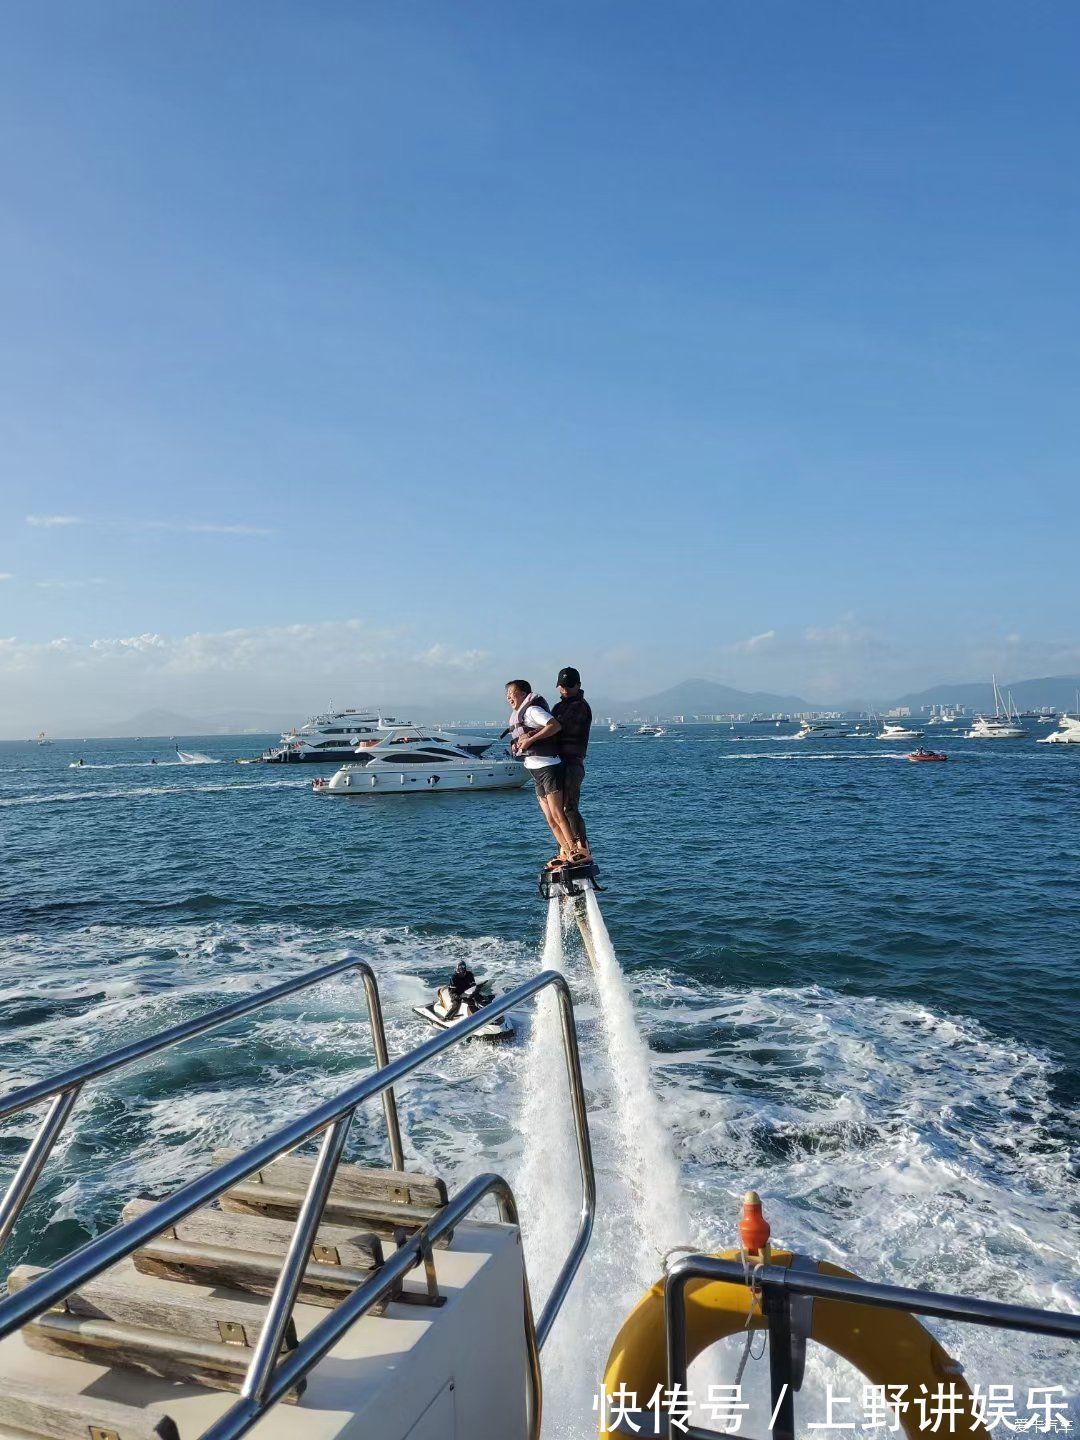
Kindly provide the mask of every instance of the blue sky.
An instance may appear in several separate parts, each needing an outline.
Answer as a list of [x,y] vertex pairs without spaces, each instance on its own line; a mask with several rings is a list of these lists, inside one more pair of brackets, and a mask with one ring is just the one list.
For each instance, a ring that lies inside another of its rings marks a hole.
[[854,3],[161,4],[43,4],[8,13],[0,56],[0,489],[0,730],[73,706],[83,715],[123,713],[130,700],[196,706],[340,699],[482,693],[508,671],[549,669],[573,655],[604,694],[636,696],[692,674],[826,698],[889,694],[930,682],[1080,669],[1075,582],[1080,452],[1076,9],[1065,4],[860,6]]

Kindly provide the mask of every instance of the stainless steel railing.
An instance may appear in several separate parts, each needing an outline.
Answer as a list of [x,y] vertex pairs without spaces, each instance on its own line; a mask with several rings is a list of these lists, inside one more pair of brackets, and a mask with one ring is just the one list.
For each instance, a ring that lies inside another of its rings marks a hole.
[[[792,1349],[792,1300],[802,1297],[859,1303],[925,1316],[1080,1341],[1080,1315],[870,1282],[858,1278],[822,1274],[813,1269],[766,1265],[747,1271],[740,1260],[726,1260],[698,1253],[676,1261],[665,1276],[665,1311],[668,1388],[681,1387],[680,1394],[686,1396],[688,1364],[685,1295],[687,1284],[697,1279],[747,1285],[759,1290],[769,1341],[770,1382],[773,1414],[772,1440],[794,1440],[795,1361]],[[723,1432],[680,1422],[677,1433],[684,1440],[708,1440]]]
[[[0,1204],[0,1248],[5,1244],[32,1192],[85,1084],[165,1049],[222,1026],[235,1019],[352,969],[361,973],[365,989],[374,1051],[379,1067],[386,1067],[388,1056],[380,997],[375,974],[368,963],[355,957],[348,957],[137,1041],[0,1098],[0,1120],[48,1100],[52,1101],[41,1125],[17,1169]],[[382,1097],[393,1166],[401,1170],[405,1164],[394,1092],[388,1088]]]
[[389,1093],[393,1085],[432,1058],[464,1040],[491,1021],[550,987],[556,996],[573,1113],[581,1186],[581,1209],[575,1238],[536,1324],[525,1276],[524,1311],[534,1399],[529,1433],[539,1434],[541,1398],[538,1354],[565,1299],[591,1237],[595,1211],[595,1175],[571,995],[564,975],[547,970],[393,1062],[386,1063],[342,1092],[210,1172],[185,1185],[141,1215],[90,1241],[18,1292],[0,1301],[0,1340],[63,1299],[67,1295],[276,1158],[326,1131],[322,1145],[238,1401],[205,1436],[203,1440],[232,1440],[246,1433],[264,1412],[324,1356],[338,1338],[429,1251],[432,1243],[490,1192],[496,1195],[504,1218],[517,1224],[517,1209],[509,1185],[498,1176],[484,1176],[472,1182],[392,1257],[378,1274],[352,1294],[279,1364],[277,1357],[354,1112],[368,1099]]

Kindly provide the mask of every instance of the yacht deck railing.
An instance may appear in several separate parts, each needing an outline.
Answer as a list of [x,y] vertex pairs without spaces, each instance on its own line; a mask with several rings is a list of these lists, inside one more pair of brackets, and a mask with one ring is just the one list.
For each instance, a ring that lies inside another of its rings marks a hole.
[[[347,971],[359,971],[364,984],[375,1056],[379,1067],[386,1067],[388,1058],[380,996],[374,971],[366,961],[350,956],[149,1036],[13,1092],[0,1101],[0,1121],[48,1100],[52,1101],[38,1131],[16,1171],[0,1204],[0,1249],[5,1244],[31,1194],[85,1084],[227,1023]],[[393,1166],[402,1170],[404,1163],[400,1128],[393,1089],[387,1089],[382,1097]]]
[[[84,1284],[274,1160],[322,1133],[323,1141],[241,1390],[241,1398],[206,1432],[202,1440],[237,1440],[332,1348],[337,1339],[418,1264],[431,1265],[431,1246],[487,1196],[494,1195],[505,1222],[518,1224],[516,1204],[509,1184],[497,1175],[482,1175],[468,1184],[398,1250],[371,1279],[354,1291],[283,1360],[278,1356],[355,1111],[370,1098],[391,1095],[393,1085],[437,1055],[462,1042],[491,1021],[550,987],[556,996],[571,1099],[581,1185],[581,1209],[575,1237],[538,1321],[534,1320],[526,1271],[523,1304],[532,1396],[528,1431],[533,1440],[539,1435],[541,1404],[539,1355],[588,1246],[595,1218],[595,1179],[585,1097],[571,995],[564,975],[546,970],[395,1061],[385,1063],[342,1092],[216,1168],[186,1184],[142,1214],[87,1243],[20,1290],[0,1300],[0,1340],[43,1313]],[[37,1101],[55,1093],[65,1076],[13,1095],[0,1115],[24,1108],[34,1099],[19,1099],[34,1090]],[[71,1079],[62,1096],[81,1082]]]

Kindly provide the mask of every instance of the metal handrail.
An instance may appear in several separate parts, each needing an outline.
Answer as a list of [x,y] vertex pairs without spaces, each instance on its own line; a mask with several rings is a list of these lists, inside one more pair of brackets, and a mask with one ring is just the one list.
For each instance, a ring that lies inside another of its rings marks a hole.
[[[746,1285],[760,1291],[765,1322],[769,1333],[770,1375],[774,1421],[772,1432],[773,1440],[793,1440],[794,1431],[791,1299],[798,1296],[864,1304],[942,1319],[1080,1341],[1080,1315],[871,1282],[855,1277],[823,1274],[813,1270],[768,1264],[747,1269],[740,1260],[727,1260],[703,1254],[685,1256],[672,1265],[665,1278],[665,1313],[668,1389],[686,1395],[688,1364],[686,1342],[685,1290],[690,1281],[699,1279]],[[685,1440],[706,1440],[722,1432],[693,1425],[679,1429]]]
[[[450,1199],[430,1222],[404,1242],[376,1274],[344,1299],[279,1362],[260,1397],[242,1395],[219,1420],[204,1432],[200,1440],[238,1440],[275,1404],[291,1390],[327,1355],[340,1338],[382,1298],[393,1291],[412,1270],[422,1263],[438,1240],[453,1230],[484,1199],[494,1194],[502,1222],[520,1228],[517,1204],[509,1183],[498,1174],[479,1175]],[[540,1369],[538,1328],[534,1321],[527,1273],[523,1267],[523,1293],[526,1343],[530,1375],[529,1440],[539,1440],[542,1412],[542,1389]]]
[[[535,1328],[537,1350],[544,1344],[587,1248],[595,1217],[595,1179],[586,1101],[569,986],[561,972],[545,971],[405,1055],[377,1069],[342,1092],[220,1166],[185,1185],[147,1211],[81,1247],[19,1291],[0,1300],[0,1340],[161,1233],[280,1156],[325,1131],[325,1137],[245,1380],[237,1420],[223,1435],[240,1436],[280,1394],[280,1376],[290,1374],[289,1389],[298,1376],[287,1368],[294,1358],[275,1363],[350,1122],[357,1108],[433,1058],[464,1040],[502,1014],[551,986],[556,993],[574,1120],[582,1192],[580,1217],[575,1238]],[[356,1320],[383,1292],[370,1281],[334,1311]],[[516,1216],[512,1193],[499,1177],[481,1177],[489,1188],[498,1189],[501,1207]],[[403,1248],[406,1256],[417,1254],[422,1235],[442,1235],[442,1212]],[[536,1428],[540,1403],[538,1364],[534,1368]],[[479,1199],[468,1186],[461,1194],[472,1205]],[[338,1335],[338,1331],[310,1361],[313,1365]],[[526,1283],[527,1329],[533,1325]],[[313,1334],[324,1334],[325,1321]]]
[[[13,1092],[0,1100],[0,1120],[47,1100],[53,1100],[42,1123],[14,1175],[0,1204],[0,1248],[5,1244],[26,1203],[85,1084],[192,1037],[217,1028],[237,1018],[348,970],[357,970],[363,977],[375,1056],[380,1068],[389,1063],[378,983],[370,964],[352,955],[338,961],[132,1043]],[[382,1097],[394,1169],[404,1169],[402,1140],[393,1089],[386,1090]]]

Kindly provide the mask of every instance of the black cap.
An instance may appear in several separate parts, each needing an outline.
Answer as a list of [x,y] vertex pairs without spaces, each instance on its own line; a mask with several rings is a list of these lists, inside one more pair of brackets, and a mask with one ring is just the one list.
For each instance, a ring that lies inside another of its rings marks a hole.
[[565,667],[558,672],[557,683],[559,687],[574,688],[580,687],[581,679],[580,675],[577,669],[573,667]]

